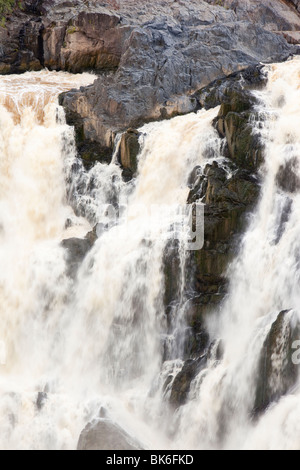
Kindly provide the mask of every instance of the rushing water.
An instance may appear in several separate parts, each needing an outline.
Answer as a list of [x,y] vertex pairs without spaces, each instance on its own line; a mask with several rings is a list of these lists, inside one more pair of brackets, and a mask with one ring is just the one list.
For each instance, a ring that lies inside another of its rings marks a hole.
[[[116,157],[109,166],[98,163],[88,172],[76,157],[73,130],[65,124],[63,110],[56,104],[59,92],[94,82],[94,76],[49,72],[27,73],[22,76],[0,77],[0,426],[0,447],[4,449],[75,449],[81,429],[105,407],[112,420],[120,425],[146,448],[300,448],[300,392],[297,387],[256,421],[251,420],[258,358],[265,338],[279,312],[285,309],[293,309],[296,316],[299,299],[299,192],[287,193],[278,188],[276,177],[281,166],[289,160],[299,158],[300,92],[299,85],[300,61],[296,59],[287,63],[268,67],[269,82],[266,89],[256,93],[261,102],[259,110],[264,121],[262,133],[266,146],[261,199],[243,239],[239,255],[230,268],[230,292],[221,310],[212,315],[208,327],[212,338],[222,338],[225,354],[221,363],[211,359],[206,367],[193,382],[187,404],[174,414],[168,407],[163,394],[163,385],[167,377],[182,369],[180,348],[163,364],[163,344],[174,344],[175,328],[184,330],[184,304],[185,264],[188,247],[188,234],[185,230],[177,231],[179,209],[187,200],[189,175],[196,165],[203,165],[210,159],[224,161],[221,141],[211,124],[219,109],[205,111],[142,127],[138,177],[129,183],[124,183]],[[180,258],[178,303],[174,330],[167,328],[163,302],[164,290],[163,256],[165,248],[175,231],[177,235]],[[97,222],[99,237],[74,276],[68,276],[66,253],[60,244],[63,239],[85,236]],[[127,221],[113,222],[107,210],[110,203],[116,208],[127,207]],[[174,210],[158,212],[159,217],[148,219],[151,207],[165,208],[171,205]],[[290,215],[283,225],[281,216],[288,199]],[[44,396],[43,407],[37,399]]]

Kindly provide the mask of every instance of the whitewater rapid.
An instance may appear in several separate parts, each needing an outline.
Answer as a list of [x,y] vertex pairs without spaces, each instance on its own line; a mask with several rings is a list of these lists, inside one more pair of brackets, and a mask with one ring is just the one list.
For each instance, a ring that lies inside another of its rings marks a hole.
[[[277,186],[276,177],[282,164],[292,158],[299,158],[300,91],[299,86],[300,60],[296,58],[286,63],[267,66],[268,82],[266,89],[255,93],[260,103],[257,110],[261,116],[261,133],[265,144],[265,163],[261,171],[262,184],[261,197],[241,244],[239,255],[229,268],[230,290],[225,302],[211,317],[207,326],[212,339],[222,339],[225,353],[222,362],[212,359],[192,384],[188,402],[175,413],[167,404],[163,391],[165,379],[182,368],[183,362],[179,354],[163,364],[162,342],[173,333],[167,330],[164,302],[163,254],[169,238],[173,237],[179,209],[185,204],[189,192],[187,181],[192,170],[212,160],[224,163],[223,144],[212,124],[219,108],[146,125],[141,130],[141,149],[137,179],[125,184],[116,157],[109,166],[98,163],[88,172],[76,156],[73,129],[66,125],[63,110],[58,105],[58,93],[92,83],[96,77],[44,71],[0,78],[0,409],[0,449],[75,449],[82,429],[105,408],[111,420],[117,423],[147,449],[277,448],[300,448],[300,392],[298,386],[257,421],[251,419],[258,360],[262,346],[272,324],[282,310],[293,309],[295,316],[300,298],[298,257],[300,197],[298,191],[288,195]],[[83,238],[97,223],[108,227],[97,240],[74,277],[68,277],[66,253],[61,244],[62,240],[74,237]],[[179,234],[181,300],[177,308],[178,325],[184,328],[184,303],[185,265],[188,254],[188,234],[184,231]],[[106,209],[112,203],[132,209],[127,223],[110,224]],[[292,200],[292,209],[278,242],[278,224],[287,198]],[[176,210],[151,221],[150,227],[147,211],[152,207],[173,206]],[[220,440],[220,426],[225,423],[226,434]],[[41,395],[44,399],[43,406],[38,406]]]

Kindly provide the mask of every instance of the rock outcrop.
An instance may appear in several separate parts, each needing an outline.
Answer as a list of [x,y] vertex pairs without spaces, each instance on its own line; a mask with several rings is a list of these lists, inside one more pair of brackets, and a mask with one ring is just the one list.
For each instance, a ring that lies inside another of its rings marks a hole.
[[130,178],[136,174],[138,166],[137,157],[139,153],[140,149],[139,139],[140,133],[135,129],[128,129],[127,132],[122,135],[120,143],[119,154],[119,161],[123,169],[123,177],[130,179]]
[[300,327],[298,317],[289,310],[280,312],[274,323],[273,323],[264,343],[259,363],[257,375],[258,380],[256,394],[256,399],[254,409],[255,414],[263,412],[272,402],[277,401],[291,389],[296,384],[298,377],[299,365],[293,362],[293,355],[295,351],[293,347],[293,342],[299,340]]
[[234,11],[238,20],[244,20],[263,25],[264,28],[270,31],[276,31],[280,32],[287,31],[299,31],[300,27],[300,21],[298,11],[300,11],[299,0],[247,0],[205,0],[209,3],[214,5],[218,4]]
[[[196,109],[196,102],[190,94],[213,80],[262,61],[266,62],[282,60],[297,49],[289,45],[283,37],[265,28],[261,21],[250,22],[243,19],[239,19],[235,11],[217,5],[213,6],[203,1],[159,2],[154,7],[152,3],[146,4],[140,1],[134,5],[134,16],[140,20],[134,24],[127,14],[132,2],[121,3],[118,13],[122,16],[121,25],[129,24],[132,29],[124,45],[124,50],[117,71],[109,76],[101,76],[92,87],[77,93],[65,94],[62,102],[68,113],[76,113],[81,116],[83,123],[83,131],[85,139],[98,142],[101,147],[112,147],[116,132],[131,127],[135,128],[147,121],[171,117],[177,114],[183,114]],[[298,14],[293,12],[298,19]]]
[[[254,97],[248,92],[252,89],[264,86],[265,78],[260,67],[253,67],[226,79],[217,82],[199,91],[196,95],[198,102],[207,108],[222,104],[215,125],[225,139],[226,144],[225,151],[228,157],[229,173],[216,162],[209,163],[203,171],[195,175],[193,184],[187,202],[192,203],[200,200],[205,203],[205,243],[202,250],[192,253],[190,270],[194,271],[195,284],[194,289],[196,295],[191,302],[189,321],[196,334],[202,326],[204,316],[222,300],[226,292],[227,284],[226,270],[230,261],[236,253],[238,239],[247,222],[246,214],[253,208],[258,199],[260,188],[258,170],[263,160],[263,149],[258,133],[253,131],[253,119],[256,114]],[[230,127],[226,125],[229,120],[233,120]]]
[[85,238],[71,238],[65,239],[61,242],[61,246],[65,249],[65,257],[66,261],[67,275],[72,278],[76,278],[77,271],[80,265],[88,253],[91,249],[98,237],[97,230],[97,226],[95,226],[93,230],[86,235]]
[[296,9],[296,10],[300,12],[300,0],[287,0],[294,5]]
[[91,69],[101,74],[93,86],[63,95],[61,102],[66,110],[68,122],[74,124],[80,137],[81,153],[89,165],[93,160],[108,161],[117,131],[137,127],[144,122],[186,113],[196,109],[196,101],[190,94],[213,80],[262,61],[267,62],[283,60],[290,54],[296,52],[297,48],[286,41],[278,32],[297,33],[300,27],[300,16],[294,5],[278,0],[226,0],[222,1],[188,0],[175,1],[171,0],[148,2],[144,0],[124,0],[99,2],[95,0],[24,0],[20,2],[9,1],[15,8],[6,12],[0,27],[0,73],[21,72],[27,70],[37,70],[43,67],[79,72]]
[[[226,164],[221,165],[212,159],[204,168],[196,167],[192,173],[189,181],[190,193],[187,202],[191,204],[200,201],[205,202],[204,246],[200,251],[191,252],[186,267],[188,282],[186,313],[186,339],[184,347],[184,356],[185,362],[182,369],[174,380],[170,397],[171,405],[178,406],[184,404],[189,391],[191,382],[205,365],[212,345],[205,326],[207,316],[218,309],[227,292],[228,286],[227,269],[230,262],[238,252],[239,240],[247,224],[247,213],[256,205],[260,192],[259,168],[263,160],[263,150],[259,135],[253,127],[256,113],[256,101],[250,90],[264,86],[265,80],[262,68],[259,66],[250,68],[225,79],[219,80],[198,91],[195,96],[199,105],[208,108],[221,105],[219,114],[214,124],[224,139],[224,152],[227,157]],[[178,271],[178,257],[175,246],[166,250],[165,268],[166,292],[165,296],[166,314],[171,317],[176,310],[176,271]],[[227,119],[231,116],[237,117],[231,128],[226,128]],[[231,145],[234,140],[235,146]]]
[[121,428],[110,420],[105,418],[101,418],[88,424],[82,432],[79,439],[77,450],[85,451],[90,450],[99,450],[116,451],[120,450],[133,451],[141,450],[141,446]]

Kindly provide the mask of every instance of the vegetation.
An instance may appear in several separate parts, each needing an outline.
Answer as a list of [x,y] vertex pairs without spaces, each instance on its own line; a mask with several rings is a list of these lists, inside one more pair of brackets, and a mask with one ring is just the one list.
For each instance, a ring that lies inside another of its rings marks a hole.
[[[0,0],[0,27],[5,27],[6,19],[5,21],[5,16],[10,13],[13,9],[17,2],[16,0]],[[20,2],[17,3],[20,4]]]
[[69,26],[67,30],[67,34],[73,34],[79,30],[74,26]]

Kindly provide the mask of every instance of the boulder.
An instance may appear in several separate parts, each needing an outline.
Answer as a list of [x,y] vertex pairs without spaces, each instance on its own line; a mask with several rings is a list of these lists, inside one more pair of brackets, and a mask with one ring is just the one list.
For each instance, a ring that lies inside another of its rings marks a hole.
[[45,392],[38,392],[38,394],[36,400],[36,407],[38,411],[41,411],[43,408],[48,398],[48,394]]
[[294,6],[299,13],[300,11],[300,0],[288,0],[290,4],[291,2],[292,6],[293,4]]
[[[191,388],[192,381],[196,378],[199,373],[207,367],[208,361],[215,361],[215,364],[222,359],[223,353],[223,347],[220,341],[218,342],[212,342],[211,344],[206,340],[202,345],[202,350],[198,357],[194,359],[187,359],[184,363],[180,372],[176,375],[171,387],[171,391],[169,401],[172,407],[178,408],[187,402]],[[166,390],[171,377],[168,377],[164,387]]]
[[185,316],[188,328],[184,348],[185,359],[198,359],[209,343],[209,339],[206,329],[206,318],[212,311],[216,311],[225,297],[228,289],[227,271],[229,264],[237,253],[241,234],[244,232],[247,222],[247,214],[255,205],[259,197],[260,189],[258,177],[249,170],[239,169],[232,165],[231,177],[217,162],[207,164],[202,174],[196,173],[195,186],[191,188],[188,203],[196,202],[199,198],[205,205],[204,235],[205,239],[204,246],[200,251],[191,251],[185,268],[190,277],[190,287],[191,291],[187,293],[189,300],[186,306]]
[[127,451],[129,450],[134,451],[141,450],[141,446],[119,426],[108,419],[104,418],[105,419],[99,419],[89,423],[81,433],[78,441],[77,450],[84,451],[96,450],[119,451]]
[[201,88],[194,93],[194,96],[198,103],[199,108],[210,109],[221,105],[222,107],[219,115],[224,117],[229,112],[240,112],[250,110],[257,101],[249,91],[262,88],[266,85],[267,80],[263,66],[255,64],[244,69],[244,70],[233,73],[224,78],[220,78]]

